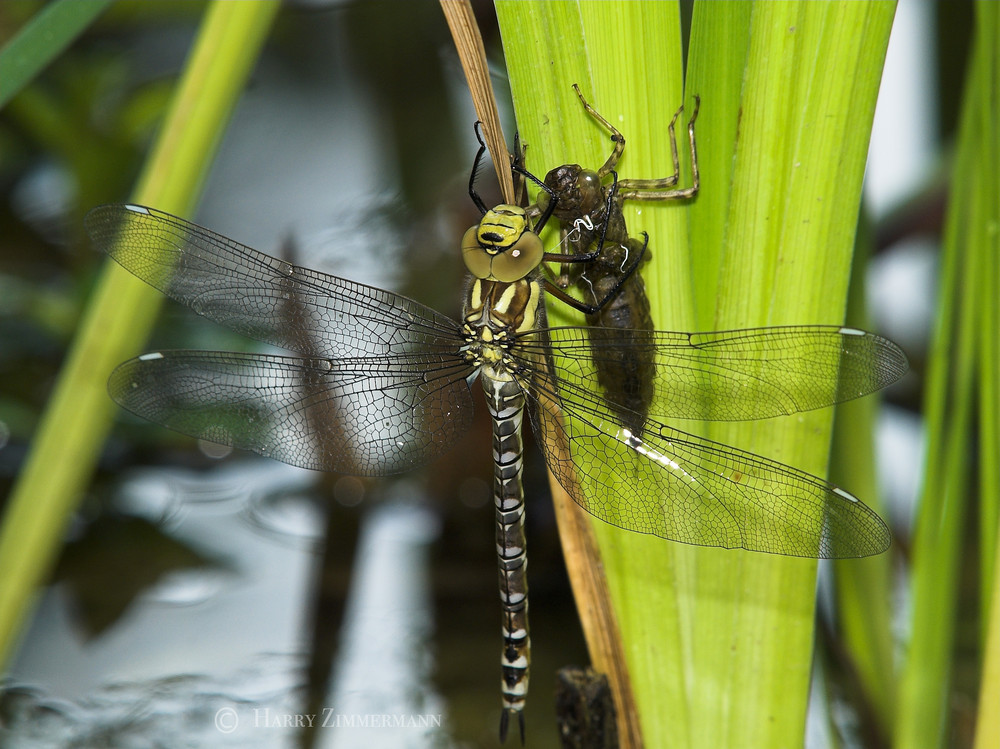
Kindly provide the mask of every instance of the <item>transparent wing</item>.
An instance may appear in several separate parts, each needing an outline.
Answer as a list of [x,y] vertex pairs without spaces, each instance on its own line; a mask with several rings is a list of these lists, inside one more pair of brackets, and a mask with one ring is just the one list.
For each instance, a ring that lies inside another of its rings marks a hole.
[[204,316],[252,338],[311,356],[345,357],[405,353],[413,350],[453,352],[457,345],[458,324],[448,318],[410,299],[370,286],[289,264],[191,223],[152,208],[122,204],[98,206],[89,213],[84,222],[95,245],[136,276]]
[[558,382],[558,389],[549,376],[536,377],[532,421],[550,469],[574,500],[597,518],[624,529],[685,543],[816,558],[849,558],[879,554],[890,546],[890,533],[879,516],[855,497],[818,477],[757,455],[679,431],[656,421],[647,421],[641,438],[630,434],[604,401],[571,382]]
[[653,363],[651,417],[708,420],[754,420],[816,409],[872,393],[899,379],[908,368],[906,357],[896,344],[877,335],[858,330],[834,326],[794,326],[697,333],[567,327],[529,333],[519,337],[519,345],[536,359],[544,354],[547,335],[557,364],[560,387],[589,388],[596,379],[595,361],[611,361],[620,368],[623,347],[627,347],[633,361]]
[[218,352],[169,351],[141,356],[123,363],[113,372],[108,385],[112,398],[129,411],[181,433],[245,449],[300,467],[358,475],[387,475],[405,471],[432,459],[449,449],[470,426],[473,406],[468,381],[472,370],[455,356],[433,354],[329,360]]

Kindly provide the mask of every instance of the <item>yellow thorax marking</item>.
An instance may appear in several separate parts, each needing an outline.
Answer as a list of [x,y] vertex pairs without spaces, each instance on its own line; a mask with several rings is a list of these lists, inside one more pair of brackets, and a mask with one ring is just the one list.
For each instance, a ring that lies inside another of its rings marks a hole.
[[492,308],[500,315],[506,315],[511,303],[514,299],[518,292],[518,284],[510,284],[504,291]]
[[470,298],[470,305],[472,310],[481,310],[483,306],[482,291],[482,281],[477,278],[473,283]]
[[534,281],[528,282],[529,294],[528,302],[525,306],[524,311],[524,318],[521,325],[518,328],[518,332],[526,332],[534,329],[535,325],[537,307],[540,303],[539,299],[540,285]]

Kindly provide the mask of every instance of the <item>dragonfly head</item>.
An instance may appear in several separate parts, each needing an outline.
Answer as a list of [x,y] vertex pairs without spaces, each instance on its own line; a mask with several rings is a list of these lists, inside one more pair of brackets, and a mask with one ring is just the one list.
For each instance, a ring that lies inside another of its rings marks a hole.
[[470,228],[462,239],[463,258],[468,269],[476,278],[506,282],[511,282],[524,278],[541,263],[544,252],[541,240],[531,229],[524,209],[510,205],[499,205],[485,213],[479,224]]

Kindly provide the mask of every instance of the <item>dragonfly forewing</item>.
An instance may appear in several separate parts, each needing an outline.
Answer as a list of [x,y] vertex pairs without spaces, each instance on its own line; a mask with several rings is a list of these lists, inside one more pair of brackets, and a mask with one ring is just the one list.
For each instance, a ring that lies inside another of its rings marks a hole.
[[454,352],[459,335],[456,322],[410,299],[376,288],[284,262],[209,230],[152,208],[122,204],[95,207],[86,218],[86,227],[95,244],[131,273],[199,314],[254,339],[297,352],[336,357],[352,357],[426,351]]

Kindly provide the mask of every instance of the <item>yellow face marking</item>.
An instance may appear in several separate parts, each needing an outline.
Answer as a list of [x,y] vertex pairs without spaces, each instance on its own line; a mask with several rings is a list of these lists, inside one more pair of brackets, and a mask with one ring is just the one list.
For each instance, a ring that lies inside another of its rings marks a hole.
[[507,205],[500,205],[486,212],[480,222],[477,234],[478,240],[483,249],[491,254],[503,251],[512,246],[527,229],[527,221],[524,210],[520,207]]

